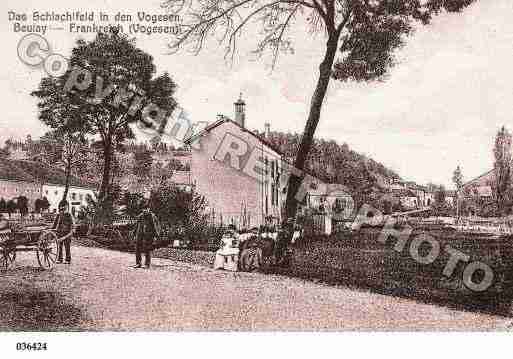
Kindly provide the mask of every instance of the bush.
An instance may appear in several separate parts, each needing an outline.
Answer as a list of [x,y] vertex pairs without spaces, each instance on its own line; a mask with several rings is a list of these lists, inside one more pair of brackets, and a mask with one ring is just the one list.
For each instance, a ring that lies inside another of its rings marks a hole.
[[169,233],[170,239],[178,239],[186,242],[192,245],[207,241],[210,235],[210,230],[205,212],[206,204],[206,199],[193,191],[187,191],[173,185],[166,185],[159,188],[151,193],[150,202],[151,208],[158,218],[164,230]]

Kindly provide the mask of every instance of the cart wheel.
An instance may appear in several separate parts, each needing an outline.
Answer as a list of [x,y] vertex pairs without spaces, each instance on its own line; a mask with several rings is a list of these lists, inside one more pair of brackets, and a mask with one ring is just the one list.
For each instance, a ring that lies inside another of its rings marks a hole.
[[47,269],[52,268],[56,261],[57,257],[57,235],[53,232],[47,231],[43,231],[39,237],[38,245],[36,253],[38,262],[41,268]]
[[16,251],[15,249],[3,248],[0,252],[0,268],[6,270],[12,267],[15,261],[16,255]]

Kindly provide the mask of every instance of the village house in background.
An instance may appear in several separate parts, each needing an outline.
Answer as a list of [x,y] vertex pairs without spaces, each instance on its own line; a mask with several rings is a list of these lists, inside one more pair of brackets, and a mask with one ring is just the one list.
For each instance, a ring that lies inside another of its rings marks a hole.
[[[27,197],[29,204],[29,209],[33,210],[36,199],[46,197],[50,205],[49,212],[57,212],[58,204],[62,199],[64,193],[66,178],[64,171],[41,162],[18,159],[14,160],[10,159],[0,158],[0,197],[6,200],[15,199],[21,196]],[[87,197],[95,198],[95,186],[71,175],[69,189],[67,199],[70,204],[70,210],[74,213],[78,212],[81,206],[87,206]]]
[[464,197],[476,197],[482,199],[491,201],[493,196],[493,185],[495,181],[495,170],[491,170],[463,184],[461,191]]
[[394,180],[389,184],[389,189],[393,195],[395,197],[399,200],[402,206],[406,209],[417,209],[432,206],[434,199],[434,194],[432,190],[425,186],[419,185],[412,181]]

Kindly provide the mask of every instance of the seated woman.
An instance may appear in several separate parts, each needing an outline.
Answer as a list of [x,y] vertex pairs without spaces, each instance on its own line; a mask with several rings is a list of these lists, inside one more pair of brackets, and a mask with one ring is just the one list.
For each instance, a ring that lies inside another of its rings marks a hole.
[[221,239],[221,246],[216,253],[214,263],[214,269],[220,269],[237,270],[237,266],[239,251],[239,245],[237,235],[234,231],[230,230],[226,230]]

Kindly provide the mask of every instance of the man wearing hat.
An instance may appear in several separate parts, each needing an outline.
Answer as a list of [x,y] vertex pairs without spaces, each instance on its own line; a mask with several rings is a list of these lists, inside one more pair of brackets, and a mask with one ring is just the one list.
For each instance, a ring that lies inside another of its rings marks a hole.
[[145,267],[149,269],[151,262],[151,253],[153,249],[154,239],[158,237],[160,230],[158,220],[154,213],[150,210],[148,201],[143,201],[143,209],[141,213],[137,218],[137,225],[135,234],[136,246],[136,264],[135,268],[141,268],[142,254],[143,252],[145,255]]
[[70,250],[71,238],[73,234],[73,229],[74,225],[72,216],[69,212],[69,203],[65,200],[63,200],[58,204],[59,212],[53,223],[52,228],[56,232],[58,239],[58,256],[57,263],[62,263],[63,259],[63,246],[65,250],[65,263],[70,265],[71,261],[71,252]]

